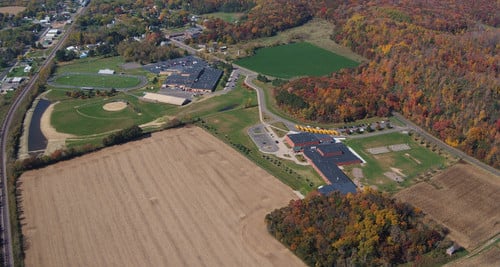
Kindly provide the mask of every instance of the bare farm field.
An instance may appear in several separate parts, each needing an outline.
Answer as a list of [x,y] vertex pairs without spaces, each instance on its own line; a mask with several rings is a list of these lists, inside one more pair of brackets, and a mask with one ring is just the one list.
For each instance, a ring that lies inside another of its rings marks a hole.
[[396,198],[409,203],[421,209],[437,221],[441,223],[450,230],[450,238],[465,248],[470,251],[489,239],[500,233],[500,179],[492,174],[487,173],[471,165],[459,163],[426,182],[419,183],[396,194]]
[[15,15],[16,15],[21,12],[25,10],[26,8],[27,7],[17,6],[7,6],[3,7],[0,7],[0,13]]
[[27,245],[25,262],[27,266],[286,266],[306,266],[301,261],[267,232],[264,220],[265,214],[286,204],[297,197],[289,188],[224,143],[197,127],[190,127],[154,133],[152,137],[103,150],[41,169],[24,173],[20,179],[21,183],[23,218],[22,223]]

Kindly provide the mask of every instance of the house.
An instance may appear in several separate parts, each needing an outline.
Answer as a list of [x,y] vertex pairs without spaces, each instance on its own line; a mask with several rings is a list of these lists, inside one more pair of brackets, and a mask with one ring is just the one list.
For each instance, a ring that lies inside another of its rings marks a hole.
[[61,31],[57,29],[50,29],[48,32],[48,34],[52,34],[57,35],[61,33]]
[[456,243],[453,244],[453,245],[446,250],[446,254],[450,256],[452,256],[455,252],[461,248],[461,246]]

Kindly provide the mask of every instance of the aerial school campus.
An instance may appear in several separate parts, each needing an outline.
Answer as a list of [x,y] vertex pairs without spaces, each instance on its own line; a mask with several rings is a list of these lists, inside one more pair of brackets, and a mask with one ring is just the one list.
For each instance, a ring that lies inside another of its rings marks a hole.
[[[211,52],[201,49],[198,53],[147,64],[125,60],[122,56],[102,57],[83,57],[66,62],[58,62],[44,92],[37,99],[26,117],[18,153],[20,169],[26,168],[18,181],[22,208],[22,227],[24,262],[29,266],[166,266],[301,266],[321,262],[321,258],[309,259],[295,239],[291,241],[279,232],[280,224],[275,222],[282,206],[292,209],[311,204],[322,196],[356,202],[355,195],[378,199],[373,190],[387,193],[394,199],[416,205],[414,214],[425,214],[430,225],[443,224],[448,239],[439,241],[439,250],[456,249],[457,253],[425,253],[417,259],[408,256],[409,261],[450,262],[468,254],[475,255],[456,264],[466,266],[471,263],[490,264],[497,261],[499,213],[495,211],[500,185],[491,174],[462,161],[398,116],[368,118],[363,120],[334,124],[297,120],[281,109],[274,96],[274,87],[285,79],[307,76],[321,76],[358,65],[362,59],[353,53],[314,44],[315,40],[301,40],[258,49],[253,56],[228,61],[223,57],[230,47]],[[137,128],[141,131],[125,145],[120,137]],[[387,229],[392,222],[391,216],[374,213],[373,218],[387,221]],[[82,53],[90,47],[73,48]],[[181,38],[193,34],[188,28]],[[474,185],[475,192],[468,191],[469,185]],[[333,246],[347,239],[344,235]],[[370,209],[378,211],[379,202]],[[476,223],[474,218],[482,218],[486,219]],[[429,244],[435,242],[432,232]],[[485,200],[481,195],[492,196]]]

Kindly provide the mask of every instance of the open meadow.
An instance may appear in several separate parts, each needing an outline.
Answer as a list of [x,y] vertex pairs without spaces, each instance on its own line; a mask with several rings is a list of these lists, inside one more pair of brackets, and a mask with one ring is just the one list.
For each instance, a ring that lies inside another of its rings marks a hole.
[[235,63],[244,67],[266,75],[287,79],[299,76],[319,76],[326,75],[344,68],[349,68],[357,66],[357,62],[324,49],[307,42],[300,42],[272,47],[262,48],[257,50],[255,55],[238,60]]
[[155,133],[149,138],[109,148],[68,161],[55,164],[39,170],[24,173],[20,178],[23,215],[23,233],[26,238],[26,266],[32,266],[305,266],[302,262],[268,233],[263,216],[274,209],[285,205],[296,196],[289,188],[231,148],[198,127],[189,127]]
[[492,174],[483,171],[469,164],[458,163],[428,181],[419,183],[396,194],[396,198],[409,203],[420,209],[450,230],[450,238],[468,250],[473,249],[487,240],[500,233],[500,180]]

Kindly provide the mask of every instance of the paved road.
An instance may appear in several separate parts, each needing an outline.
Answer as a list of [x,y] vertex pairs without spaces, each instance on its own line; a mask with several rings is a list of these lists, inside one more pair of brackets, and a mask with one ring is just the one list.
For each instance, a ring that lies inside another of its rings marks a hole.
[[410,121],[400,114],[396,112],[393,112],[393,116],[405,123],[408,127],[408,129],[413,131],[419,134],[437,145],[442,149],[455,156],[460,158],[465,161],[469,163],[477,166],[481,168],[490,172],[495,175],[500,176],[500,170],[494,168],[468,155],[462,151],[452,147],[448,145],[442,141],[426,131],[417,125]]
[[[408,120],[398,113],[393,113],[394,116],[399,119],[407,125],[407,127],[396,127],[393,129],[380,132],[367,133],[362,135],[349,136],[349,138],[360,138],[397,131],[406,130],[412,130],[420,134],[435,143],[440,147],[455,156],[459,157],[468,162],[494,174],[500,177],[500,171],[468,155],[461,151],[450,146],[433,136],[417,125]],[[252,81],[257,77],[258,73],[238,65],[232,63],[239,73],[246,76],[245,83],[250,87],[256,90],[258,99],[260,121],[266,126],[271,127],[264,119],[264,114],[269,117],[274,121],[281,121],[291,130],[295,129],[295,123],[279,116],[269,111],[266,104],[263,89],[255,85]],[[187,50],[189,53],[196,54],[199,52],[181,42],[173,40],[172,42],[176,45]],[[210,56],[215,59],[225,62],[226,61],[211,55]]]
[[[2,252],[4,256],[4,260],[3,265],[9,267],[14,266],[14,262],[11,237],[10,217],[9,210],[7,188],[7,176],[6,172],[7,156],[6,157],[8,131],[14,115],[20,104],[26,96],[31,90],[38,78],[39,74],[35,73],[21,91],[10,107],[4,120],[0,132],[0,140],[2,152],[0,155],[2,162],[0,172],[2,177],[1,188],[1,197],[0,214],[2,218],[1,223],[1,237],[3,241],[2,246]],[[49,62],[53,59],[57,50],[59,50],[64,43],[73,28],[73,24],[60,38],[52,51],[48,56],[46,60],[40,68],[41,69],[47,66]],[[84,12],[87,8],[80,8],[75,15],[75,17]]]

